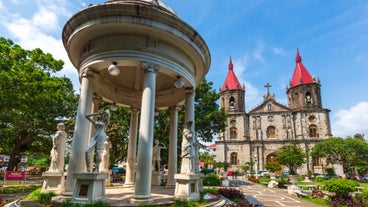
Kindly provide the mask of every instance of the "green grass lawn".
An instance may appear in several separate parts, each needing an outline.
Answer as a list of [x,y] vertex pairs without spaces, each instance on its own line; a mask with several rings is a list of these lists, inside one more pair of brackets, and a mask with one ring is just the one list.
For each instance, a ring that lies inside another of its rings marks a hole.
[[[42,184],[33,184],[27,185],[27,184],[23,186],[25,187],[21,186],[23,185],[5,185],[4,188],[0,189],[3,191],[0,191],[0,195],[5,194],[3,195],[7,194],[24,193],[29,193],[42,186],[40,185]],[[23,189],[24,188],[24,191]]]

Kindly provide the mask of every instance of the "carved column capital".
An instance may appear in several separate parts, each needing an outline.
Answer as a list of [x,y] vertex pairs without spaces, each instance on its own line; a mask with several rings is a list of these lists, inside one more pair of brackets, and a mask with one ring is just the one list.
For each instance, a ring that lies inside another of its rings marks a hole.
[[179,111],[180,110],[180,106],[174,105],[175,106],[171,106],[167,109],[169,109],[169,111]]
[[194,94],[195,91],[193,87],[186,87],[185,89],[185,93],[188,94]]
[[146,62],[142,62],[141,66],[144,71],[153,72],[157,72],[161,69],[160,68],[158,65]]
[[81,78],[85,77],[89,78],[93,77],[94,72],[91,68],[87,67],[82,69],[81,69],[79,73],[79,75]]

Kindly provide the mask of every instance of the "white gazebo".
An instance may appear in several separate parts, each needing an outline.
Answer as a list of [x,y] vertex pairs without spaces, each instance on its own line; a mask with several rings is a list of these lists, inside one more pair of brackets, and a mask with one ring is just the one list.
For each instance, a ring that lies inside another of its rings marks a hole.
[[[210,52],[204,40],[193,28],[181,20],[171,8],[159,0],[112,0],[96,5],[91,5],[72,16],[64,26],[62,37],[64,46],[72,63],[79,72],[81,88],[68,172],[64,195],[71,195],[76,183],[73,174],[86,171],[85,154],[92,128],[84,115],[98,110],[98,102],[102,100],[111,104],[129,107],[131,111],[130,135],[127,164],[126,185],[135,184],[135,191],[131,203],[151,203],[151,191],[152,168],[151,164],[153,139],[154,112],[158,109],[167,109],[171,111],[171,127],[169,151],[169,171],[168,184],[178,186],[173,177],[176,172],[177,149],[177,106],[185,104],[185,123],[192,122],[191,131],[194,131],[194,91],[196,87],[204,78],[209,69],[210,63]],[[134,162],[137,157],[137,171],[134,173]],[[137,130],[139,130],[139,143],[136,142]],[[137,125],[139,117],[141,125]],[[182,195],[182,187],[179,187]]]

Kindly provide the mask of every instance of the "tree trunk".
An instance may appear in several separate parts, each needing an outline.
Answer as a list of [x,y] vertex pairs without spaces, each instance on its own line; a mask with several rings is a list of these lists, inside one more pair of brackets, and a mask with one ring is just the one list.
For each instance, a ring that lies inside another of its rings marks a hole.
[[23,142],[26,136],[26,132],[21,132],[21,133],[18,137],[14,143],[14,144],[10,157],[7,169],[7,171],[12,171],[19,170],[19,168],[21,160],[21,150]]

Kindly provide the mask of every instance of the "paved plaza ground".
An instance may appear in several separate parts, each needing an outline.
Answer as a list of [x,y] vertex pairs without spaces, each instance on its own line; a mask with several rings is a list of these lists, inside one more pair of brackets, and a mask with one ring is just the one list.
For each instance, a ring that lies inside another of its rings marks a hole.
[[[243,192],[250,200],[255,200],[263,204],[263,206],[268,207],[319,207],[322,205],[317,205],[303,200],[294,196],[288,194],[286,189],[271,189],[264,186],[239,179],[230,180],[230,186],[237,188]],[[115,186],[109,187],[106,188],[106,198],[108,203],[113,206],[132,206],[129,201],[134,191],[134,187],[123,187],[116,183]],[[174,201],[174,188],[167,188],[163,186],[156,186],[152,188],[152,194],[154,201],[156,205],[163,205],[170,206]],[[212,206],[218,206],[218,207],[223,205],[223,202],[221,202]]]
[[[229,180],[231,181],[229,183],[231,187],[235,187],[243,192],[249,200],[262,203],[266,207],[320,207],[320,205],[313,204],[296,197],[288,194],[286,189],[270,188],[265,187],[265,186],[249,182],[242,179]],[[129,203],[131,198],[134,193],[134,187],[124,187],[122,183],[113,183],[113,185],[109,187],[106,187],[106,201],[109,205],[118,207],[121,206],[135,206]],[[153,186],[151,192],[154,200],[154,204],[160,206],[169,206],[174,203],[174,192],[175,188],[169,188],[162,186]],[[219,207],[224,205],[224,202],[217,202],[219,203],[214,203],[211,206]],[[10,197],[18,197],[25,196],[20,194],[18,195],[7,195]],[[17,206],[13,204],[9,204],[8,207],[13,206]]]

